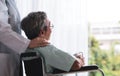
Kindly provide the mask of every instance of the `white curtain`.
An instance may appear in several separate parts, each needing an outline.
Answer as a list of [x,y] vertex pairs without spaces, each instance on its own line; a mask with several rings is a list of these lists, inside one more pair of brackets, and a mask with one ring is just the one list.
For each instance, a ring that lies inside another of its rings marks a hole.
[[[52,31],[51,42],[52,43],[57,47],[71,54],[73,54],[77,52],[83,52],[83,53],[85,57],[85,62],[87,66],[88,62],[88,30],[87,21],[86,8],[87,0],[16,0],[17,5],[21,16],[21,19],[25,16],[30,12],[35,11],[45,11],[47,14],[49,19],[54,25],[54,27]],[[79,74],[71,74],[71,76],[76,76],[74,75],[80,76],[86,76],[88,75],[84,73],[83,75]]]

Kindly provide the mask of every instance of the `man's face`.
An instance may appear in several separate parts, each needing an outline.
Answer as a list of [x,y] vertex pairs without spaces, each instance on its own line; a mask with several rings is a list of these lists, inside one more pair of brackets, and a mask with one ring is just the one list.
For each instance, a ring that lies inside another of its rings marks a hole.
[[51,22],[47,19],[46,18],[45,22],[47,26],[47,31],[44,32],[45,39],[49,40],[50,38],[50,36],[52,31],[51,26]]

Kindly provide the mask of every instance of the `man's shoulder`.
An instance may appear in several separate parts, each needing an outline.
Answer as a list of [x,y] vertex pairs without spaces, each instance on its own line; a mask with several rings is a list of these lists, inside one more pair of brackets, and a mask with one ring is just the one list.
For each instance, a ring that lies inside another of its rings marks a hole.
[[55,46],[51,44],[48,45],[39,47],[33,48],[27,48],[27,51],[33,50],[44,49],[55,48]]
[[45,50],[43,49],[48,50],[52,50],[56,48],[54,45],[50,44],[48,45],[43,47],[39,47],[35,49],[40,49]]

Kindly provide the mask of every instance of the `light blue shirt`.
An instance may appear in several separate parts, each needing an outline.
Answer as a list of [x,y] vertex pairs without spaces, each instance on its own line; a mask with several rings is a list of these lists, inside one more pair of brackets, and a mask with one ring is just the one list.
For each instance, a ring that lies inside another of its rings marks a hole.
[[75,60],[75,58],[67,53],[62,51],[62,50],[59,49],[52,45],[47,45],[49,46],[35,48],[33,49],[29,49],[26,51],[34,51],[35,53],[35,51],[39,53],[44,59],[45,62],[46,72],[50,73],[53,72],[54,68],[55,68],[65,71],[70,71],[71,68]]

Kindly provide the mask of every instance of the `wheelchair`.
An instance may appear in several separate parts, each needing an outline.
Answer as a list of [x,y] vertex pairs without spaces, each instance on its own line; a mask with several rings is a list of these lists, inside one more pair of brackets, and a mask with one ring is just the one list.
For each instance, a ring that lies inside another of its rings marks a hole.
[[57,76],[66,74],[70,74],[84,72],[100,72],[102,76],[105,76],[103,71],[96,65],[90,65],[81,67],[79,70],[74,71],[70,71],[68,72],[57,69],[52,73],[53,74],[47,73],[45,72],[45,68],[43,60],[43,58],[39,56],[36,52],[25,52],[27,53],[22,53],[20,57],[20,61],[21,65],[20,68],[21,66],[20,72],[20,76],[23,76],[23,72],[25,72],[26,76]]

